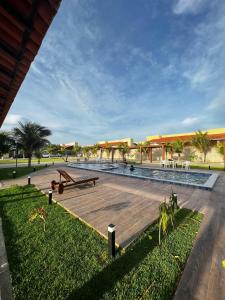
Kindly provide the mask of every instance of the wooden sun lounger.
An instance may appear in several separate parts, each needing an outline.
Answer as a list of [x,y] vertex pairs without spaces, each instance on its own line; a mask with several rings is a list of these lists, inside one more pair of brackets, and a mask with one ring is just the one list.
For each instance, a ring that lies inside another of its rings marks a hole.
[[[55,190],[57,185],[58,185],[58,193],[61,194],[63,193],[65,187],[71,186],[75,186],[81,184],[91,182],[95,185],[95,181],[99,179],[99,177],[84,176],[76,178],[72,178],[66,171],[61,169],[57,169],[60,175],[60,179],[57,183],[54,179],[51,183],[51,186],[52,190]],[[61,180],[62,178],[62,177],[66,180]]]

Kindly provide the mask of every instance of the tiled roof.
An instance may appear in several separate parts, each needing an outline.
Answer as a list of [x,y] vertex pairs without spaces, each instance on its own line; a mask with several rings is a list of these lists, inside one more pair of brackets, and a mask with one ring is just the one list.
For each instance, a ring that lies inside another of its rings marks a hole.
[[[196,135],[194,134],[192,135],[186,135],[182,136],[180,135],[176,137],[177,136],[165,137],[161,137],[150,140],[150,142],[165,143],[169,142],[173,142],[177,140],[188,141],[192,140],[192,138]],[[224,133],[214,134],[208,134],[209,138],[213,140],[221,140],[225,139],[225,131]]]
[[1,0],[0,5],[0,126],[1,126],[20,87],[29,69],[32,62],[37,54],[43,39],[60,5],[61,0]]

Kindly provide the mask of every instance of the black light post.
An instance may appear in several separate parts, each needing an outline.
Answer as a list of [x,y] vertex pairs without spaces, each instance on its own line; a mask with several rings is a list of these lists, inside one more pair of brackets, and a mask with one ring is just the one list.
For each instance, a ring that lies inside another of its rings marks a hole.
[[115,225],[113,224],[109,224],[108,227],[108,253],[111,258],[114,258],[116,253],[115,240]]
[[18,145],[17,141],[15,142],[16,146],[16,151],[15,149],[16,153],[15,151],[16,159],[16,167],[17,169],[17,165],[18,151]]
[[32,184],[31,183],[31,176],[28,176],[28,185]]
[[48,194],[49,192],[49,205],[53,204],[52,203],[52,190],[49,190]]

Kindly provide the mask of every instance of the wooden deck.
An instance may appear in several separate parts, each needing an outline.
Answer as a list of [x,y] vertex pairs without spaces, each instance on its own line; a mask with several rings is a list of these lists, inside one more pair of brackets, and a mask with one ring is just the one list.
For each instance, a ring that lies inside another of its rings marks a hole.
[[[195,210],[197,210],[205,214],[197,239],[175,295],[175,300],[184,299],[216,299],[220,300],[225,299],[225,270],[222,266],[222,261],[225,257],[225,174],[222,172],[213,191],[202,190],[189,187],[166,184],[102,173],[92,171],[82,170],[64,167],[71,176],[78,177],[84,175],[96,175],[100,178],[94,187],[91,183],[80,186],[67,188],[61,196],[55,191],[53,197],[58,203],[85,222],[97,230],[103,236],[107,236],[107,228],[108,224],[112,223],[116,225],[116,242],[122,247],[126,247],[150,225],[158,216],[158,209],[159,203],[163,201],[165,196],[169,196],[172,190],[177,193],[179,205]],[[58,174],[55,166],[32,174],[32,182],[44,192],[47,193],[50,186],[50,181],[54,179],[58,180]],[[14,183],[22,184],[26,183],[27,178],[23,178],[12,181]],[[9,181],[4,183],[8,185]]]
[[[64,167],[73,177],[78,177],[84,175],[91,174],[100,178],[96,183],[96,187],[91,183],[80,185],[76,187],[72,186],[65,189],[63,194],[58,194],[55,190],[53,193],[53,199],[72,213],[99,232],[103,236],[107,237],[107,230],[108,224],[112,223],[116,225],[116,243],[122,247],[126,247],[158,217],[158,209],[160,202],[162,202],[167,195],[168,198],[172,188],[178,195],[179,203],[193,209],[204,210],[205,204],[210,194],[208,191],[201,190],[199,194],[196,189],[191,188],[166,184],[161,184],[157,182],[151,182],[147,180],[143,180],[90,171]],[[51,180],[59,180],[59,175],[55,167],[32,174],[32,182],[46,194],[49,190]],[[18,179],[18,182],[23,183],[26,179]],[[202,201],[199,199],[201,194]],[[190,201],[191,197],[194,200]]]

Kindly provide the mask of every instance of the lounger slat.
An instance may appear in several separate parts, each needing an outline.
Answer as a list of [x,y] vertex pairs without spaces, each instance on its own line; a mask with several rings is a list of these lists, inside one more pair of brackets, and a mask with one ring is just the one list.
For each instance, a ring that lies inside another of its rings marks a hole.
[[[58,191],[60,194],[63,193],[64,188],[70,186],[76,185],[84,183],[93,182],[94,186],[95,185],[95,181],[99,179],[99,177],[84,176],[75,178],[72,178],[66,171],[61,169],[57,169],[60,175],[60,181],[58,182],[54,181],[54,180],[51,182],[51,186],[54,191],[55,189],[55,187],[58,186]],[[65,178],[66,180],[61,182],[61,176]]]

